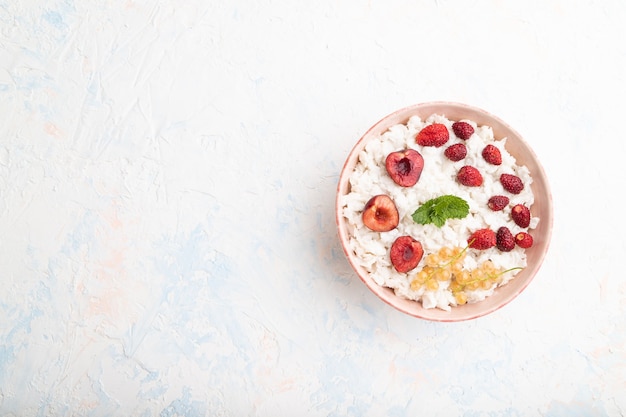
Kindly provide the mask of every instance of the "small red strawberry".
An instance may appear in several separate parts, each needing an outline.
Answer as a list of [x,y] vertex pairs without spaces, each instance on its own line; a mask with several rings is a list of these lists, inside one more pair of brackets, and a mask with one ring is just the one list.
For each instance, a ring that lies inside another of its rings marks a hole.
[[444,145],[449,139],[449,133],[447,128],[444,124],[434,123],[425,127],[418,133],[416,137],[416,141],[419,145],[424,146],[429,146],[440,147]]
[[452,128],[456,136],[463,140],[469,139],[474,132],[474,129],[469,123],[461,121],[453,123]]
[[493,165],[501,165],[502,161],[502,157],[499,148],[492,144],[488,144],[483,148],[482,155],[485,161]]
[[467,149],[464,143],[457,143],[452,145],[445,149],[444,154],[450,160],[455,162],[461,160],[466,157],[467,153]]
[[480,172],[474,166],[467,165],[460,168],[457,174],[457,178],[458,182],[466,186],[475,187],[482,185],[483,181],[483,178]]
[[496,235],[496,246],[499,250],[504,252],[508,252],[514,249],[515,245],[515,239],[513,235],[508,227],[502,226],[497,230]]
[[533,243],[533,239],[531,235],[529,233],[525,232],[520,232],[515,235],[515,240],[516,244],[522,248],[528,248],[532,247]]
[[511,174],[505,174],[500,175],[500,181],[505,190],[511,193],[515,194],[519,194],[523,190],[524,186],[522,180],[518,176]]
[[516,204],[511,210],[511,217],[517,225],[523,228],[528,227],[530,223],[531,215],[529,208],[522,204]]
[[471,234],[467,241],[470,248],[481,250],[488,249],[496,245],[496,234],[492,230],[487,228],[477,230]]
[[489,199],[487,204],[490,209],[494,211],[499,211],[504,209],[509,203],[509,199],[507,196],[499,195],[494,195]]

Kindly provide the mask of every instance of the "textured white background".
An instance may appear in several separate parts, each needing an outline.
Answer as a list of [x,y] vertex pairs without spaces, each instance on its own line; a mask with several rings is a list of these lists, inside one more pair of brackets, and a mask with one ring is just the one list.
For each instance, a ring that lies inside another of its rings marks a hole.
[[[0,0],[0,416],[470,416],[622,416],[626,414],[626,309],[624,191],[626,64],[626,3],[621,0],[582,1],[319,0],[311,3],[282,0],[146,1]],[[481,107],[501,117],[521,133],[537,153],[549,177],[555,204],[554,238],[543,267],[527,291],[503,309],[478,320],[453,324],[426,322],[401,314],[372,295],[351,271],[338,243],[333,210],[338,173],[353,144],[375,121],[402,106],[433,100],[459,101]]]

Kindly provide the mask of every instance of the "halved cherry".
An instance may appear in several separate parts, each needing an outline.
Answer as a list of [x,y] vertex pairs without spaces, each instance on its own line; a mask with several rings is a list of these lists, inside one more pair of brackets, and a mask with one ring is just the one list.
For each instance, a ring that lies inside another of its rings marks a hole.
[[379,232],[384,232],[392,230],[399,224],[399,214],[396,206],[392,199],[387,195],[381,194],[373,197],[366,203],[362,215],[363,223],[371,230]]
[[409,236],[400,236],[393,242],[390,252],[391,263],[398,272],[403,273],[407,272],[413,269],[417,266],[423,255],[423,248],[420,242]]
[[424,160],[421,154],[417,151],[413,149],[405,149],[407,150],[393,152],[388,155],[386,159],[386,170],[395,183],[404,187],[409,187],[415,185],[420,178],[424,165]]

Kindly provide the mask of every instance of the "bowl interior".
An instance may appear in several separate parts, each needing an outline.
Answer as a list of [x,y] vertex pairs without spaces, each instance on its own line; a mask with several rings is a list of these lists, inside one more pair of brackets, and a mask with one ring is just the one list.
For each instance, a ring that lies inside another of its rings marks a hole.
[[[433,321],[459,321],[473,319],[490,313],[504,306],[520,294],[529,284],[540,268],[550,243],[553,222],[552,197],[544,171],[534,152],[519,134],[507,124],[495,116],[481,109],[460,103],[440,102],[434,102],[414,105],[399,110],[383,118],[368,130],[356,144],[348,156],[341,173],[337,189],[336,212],[336,219],[339,237],[348,260],[359,277],[371,291],[388,304],[401,311],[412,316]],[[491,296],[478,303],[454,307],[448,312],[436,308],[430,309],[423,308],[421,303],[396,296],[393,290],[376,284],[365,269],[359,266],[355,255],[346,244],[350,238],[346,221],[342,214],[341,196],[350,192],[349,178],[358,161],[358,156],[370,138],[380,135],[391,126],[400,123],[406,123],[411,116],[417,115],[424,119],[435,113],[443,115],[452,120],[469,119],[474,121],[479,125],[487,125],[491,127],[497,140],[507,137],[506,150],[516,158],[518,165],[526,165],[530,171],[533,181],[531,188],[535,197],[535,201],[531,208],[532,215],[540,218],[539,224],[533,232],[534,243],[532,247],[526,250],[528,266],[517,274],[515,278],[505,285],[495,290]]]

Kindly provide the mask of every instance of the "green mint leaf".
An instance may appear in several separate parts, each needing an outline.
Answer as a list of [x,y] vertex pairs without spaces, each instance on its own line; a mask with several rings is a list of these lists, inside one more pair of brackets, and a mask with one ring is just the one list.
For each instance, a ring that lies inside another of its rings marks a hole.
[[432,216],[431,221],[432,223],[438,227],[440,227],[444,225],[447,218],[444,216],[439,215],[436,213]]
[[469,206],[467,202],[461,198],[453,195],[443,195],[427,201],[418,208],[411,216],[416,223],[425,225],[431,223],[438,227],[444,226],[446,220],[452,218],[463,218],[467,216],[469,212]]
[[414,221],[419,224],[427,224],[431,222],[431,217],[430,212],[433,204],[433,200],[430,200],[420,206],[412,215]]
[[469,212],[469,207],[468,203],[464,200],[458,197],[451,195],[444,195],[436,199],[437,203],[433,206],[433,210],[436,211],[437,215],[448,218],[463,218],[467,216]]

